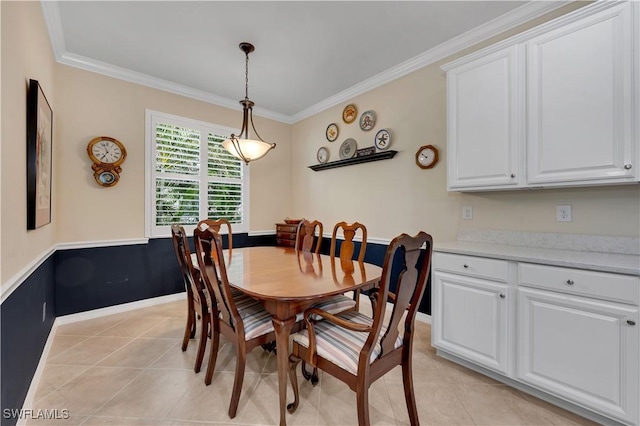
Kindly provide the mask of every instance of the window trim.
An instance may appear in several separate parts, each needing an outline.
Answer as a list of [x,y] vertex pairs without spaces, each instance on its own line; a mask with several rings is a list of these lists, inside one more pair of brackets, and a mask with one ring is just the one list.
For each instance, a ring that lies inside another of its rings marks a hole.
[[[214,129],[216,134],[228,135],[235,133],[239,133],[239,129],[224,126],[161,112],[145,108],[145,183],[144,187],[145,193],[145,238],[162,238],[171,236],[170,226],[156,227],[153,220],[155,209],[155,188],[153,184],[155,176],[155,156],[156,150],[154,134],[154,120],[162,120],[171,125],[182,126],[199,130],[201,137],[201,156],[204,150],[204,163],[207,164],[206,154],[208,146],[203,147],[202,142],[208,145],[208,134]],[[243,221],[239,224],[232,224],[233,232],[239,232],[244,233],[249,231],[250,215],[250,168],[240,160],[243,174],[242,182],[243,188],[242,198],[243,212]],[[197,225],[183,225],[187,233],[192,233]],[[206,167],[201,170],[201,174],[198,178],[201,182],[204,175],[206,180]],[[201,194],[201,199],[206,198],[206,194]],[[227,233],[223,226],[221,233]]]

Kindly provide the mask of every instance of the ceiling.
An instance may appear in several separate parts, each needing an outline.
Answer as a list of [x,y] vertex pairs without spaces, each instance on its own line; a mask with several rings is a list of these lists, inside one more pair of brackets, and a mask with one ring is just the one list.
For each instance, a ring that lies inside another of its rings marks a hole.
[[560,6],[560,2],[492,1],[151,1],[43,1],[42,6],[56,57],[59,62],[237,109],[245,91],[245,56],[238,46],[240,42],[249,41],[257,48],[249,57],[249,98],[256,103],[255,114],[291,123],[349,99],[354,96]]

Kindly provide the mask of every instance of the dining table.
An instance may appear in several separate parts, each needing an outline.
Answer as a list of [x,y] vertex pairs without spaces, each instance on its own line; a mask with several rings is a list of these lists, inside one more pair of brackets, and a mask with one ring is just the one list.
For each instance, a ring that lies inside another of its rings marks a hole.
[[289,340],[292,328],[296,322],[296,317],[314,304],[332,296],[359,289],[373,286],[379,282],[383,268],[372,264],[356,261],[344,261],[327,255],[298,251],[292,248],[268,246],[235,248],[230,252],[225,249],[224,254],[229,283],[234,288],[249,296],[258,299],[272,316],[276,339],[276,351],[279,391],[279,403],[280,425],[286,425]]

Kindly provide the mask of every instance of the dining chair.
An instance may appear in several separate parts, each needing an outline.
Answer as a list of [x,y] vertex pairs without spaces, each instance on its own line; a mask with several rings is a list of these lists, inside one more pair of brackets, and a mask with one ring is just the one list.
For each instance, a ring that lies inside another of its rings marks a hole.
[[233,246],[232,241],[233,237],[231,224],[229,220],[222,218],[220,219],[204,219],[198,222],[197,228],[203,227],[201,228],[206,230],[206,227],[210,227],[218,233],[220,233],[220,230],[223,225],[227,227],[227,248],[230,252]]
[[228,413],[230,418],[234,418],[236,414],[244,377],[247,354],[257,346],[264,345],[275,340],[275,334],[271,316],[263,307],[259,301],[243,294],[232,291],[228,279],[223,252],[221,235],[212,227],[198,227],[194,231],[194,240],[196,251],[204,254],[198,257],[199,269],[205,286],[207,301],[213,313],[209,316],[212,342],[205,380],[206,385],[210,385],[214,373],[219,343],[219,334],[223,335],[233,344],[236,354],[236,365],[234,383]]
[[173,224],[171,227],[173,246],[180,268],[187,294],[187,321],[183,338],[182,351],[186,351],[190,339],[195,337],[196,329],[196,315],[201,319],[201,333],[196,358],[194,370],[197,374],[200,371],[207,341],[208,328],[210,323],[209,316],[209,311],[204,292],[204,287],[201,280],[199,272],[194,268],[191,259],[191,254],[187,237],[184,228],[178,224]]
[[[315,220],[311,221],[304,219],[298,224],[296,236],[295,250],[298,251],[320,253],[320,251],[323,235],[323,224],[319,221]],[[317,230],[317,238],[315,235]]]
[[[356,234],[360,229],[361,242],[357,251],[357,258],[358,262],[363,262],[365,256],[367,240],[367,231],[366,226],[357,222],[349,224],[343,221],[336,224],[333,229],[330,247],[330,256],[332,259],[339,257],[343,269],[349,268],[356,253],[356,246],[353,240]],[[354,308],[357,312],[359,308],[360,289],[353,291],[353,299],[356,303]],[[344,240],[338,245],[337,234],[341,229]],[[335,254],[338,250],[338,255]]]
[[[322,240],[323,228],[322,222],[315,220],[311,221],[304,219],[299,223],[296,238],[296,252],[308,253],[313,252],[319,255]],[[351,298],[341,294],[330,297],[311,306],[334,314],[354,309],[356,305],[355,297]],[[305,379],[310,380],[313,384],[317,384],[318,380],[317,370],[315,367],[312,373],[308,373],[303,361],[302,372]],[[317,238],[315,237],[316,229],[318,234]],[[318,317],[314,319],[320,320],[322,318]]]
[[[295,249],[299,256],[308,253],[312,253],[319,254],[322,241],[323,231],[323,226],[322,222],[315,220],[311,221],[304,219],[298,224]],[[353,309],[355,305],[355,301],[344,295],[336,295],[315,304],[313,306],[327,311],[331,313],[338,313],[346,310]],[[315,237],[316,230],[318,235]]]
[[[411,425],[419,425],[412,376],[412,357],[414,326],[417,309],[425,291],[431,265],[432,237],[423,231],[412,237],[404,233],[392,240],[386,251],[380,283],[374,291],[378,300],[372,318],[356,311],[351,311],[335,315],[313,308],[305,311],[304,318],[307,327],[294,335],[289,374],[294,393],[294,402],[288,405],[288,411],[293,413],[299,405],[299,392],[296,373],[297,364],[302,360],[344,382],[356,393],[358,422],[362,426],[370,424],[369,417],[368,390],[372,383],[397,366],[401,365],[405,398]],[[387,322],[385,317],[388,299],[394,304]],[[321,316],[323,321],[312,320],[313,315]],[[398,330],[404,316],[403,334]],[[426,243],[426,250],[421,249]],[[396,293],[390,292],[393,287]]]

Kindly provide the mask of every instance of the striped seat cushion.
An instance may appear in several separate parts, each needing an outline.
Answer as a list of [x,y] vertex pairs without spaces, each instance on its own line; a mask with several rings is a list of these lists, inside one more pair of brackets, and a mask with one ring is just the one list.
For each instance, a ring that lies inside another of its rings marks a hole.
[[265,310],[262,304],[257,300],[251,297],[241,294],[240,296],[234,299],[238,312],[244,324],[245,334],[245,340],[249,340],[268,333],[274,330],[271,314]]
[[[316,340],[316,348],[318,356],[324,358],[346,370],[353,374],[357,374],[357,365],[360,352],[370,333],[352,331],[334,324],[327,321],[320,321],[314,325]],[[352,311],[336,315],[339,317],[353,322],[367,325],[371,325],[374,320],[358,312]],[[293,338],[294,342],[308,348],[309,344],[308,330],[305,329],[294,335]],[[380,339],[376,344],[371,354],[370,362],[372,363],[379,355],[381,351],[380,340],[387,330],[383,325],[380,335]],[[393,347],[398,348],[402,346],[403,340],[401,335],[399,335]]]
[[[312,308],[318,308],[327,312],[334,315],[348,310],[354,308],[356,304],[355,300],[351,298],[341,294],[342,295],[336,295],[317,303],[312,306]],[[318,315],[311,315],[312,320],[322,320],[322,318]]]

